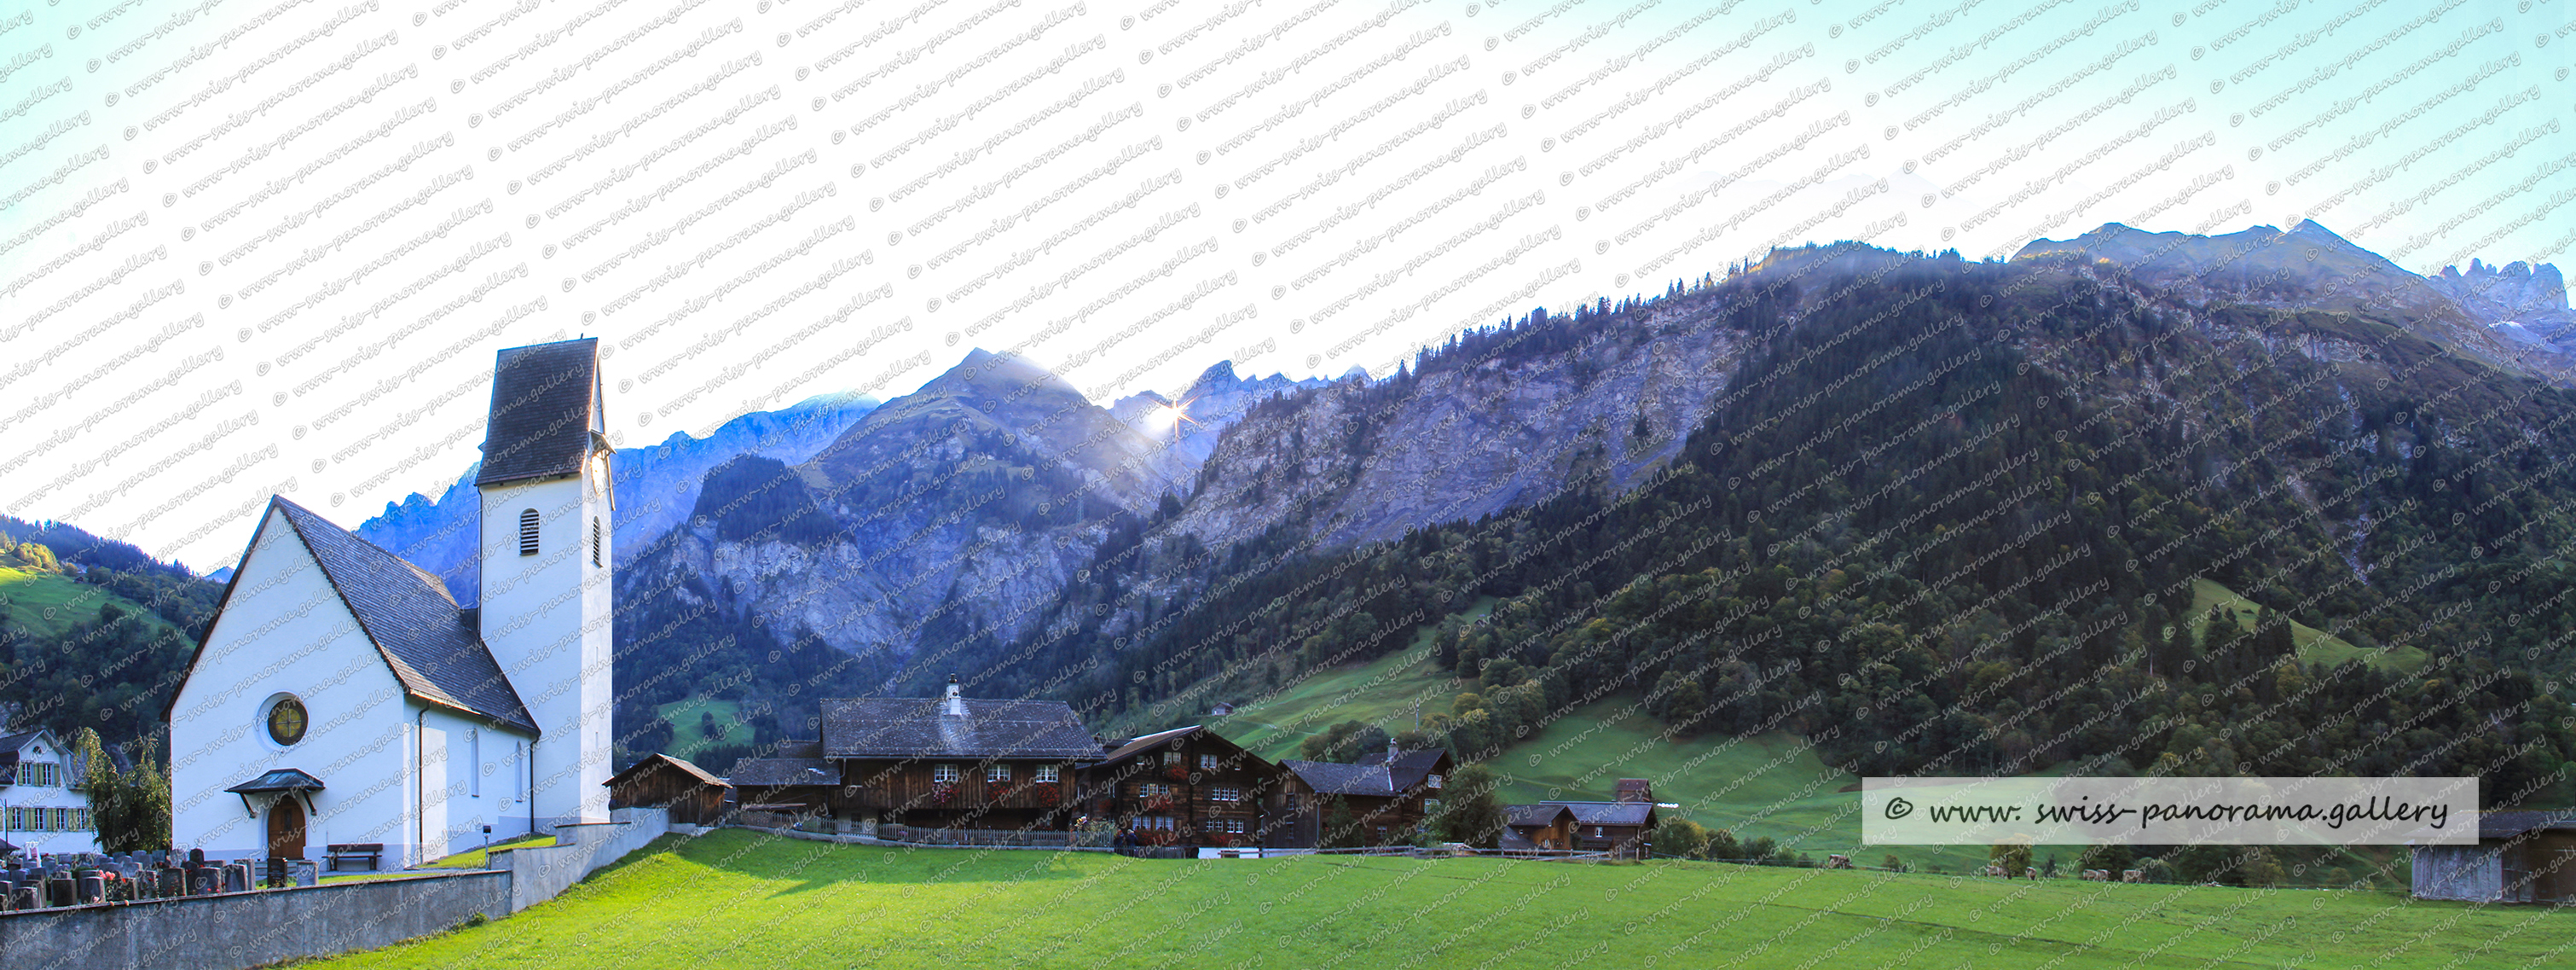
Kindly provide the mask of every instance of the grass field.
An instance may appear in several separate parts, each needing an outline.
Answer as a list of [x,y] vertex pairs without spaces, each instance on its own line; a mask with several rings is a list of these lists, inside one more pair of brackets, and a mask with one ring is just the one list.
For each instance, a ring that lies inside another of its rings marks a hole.
[[1145,861],[1105,854],[880,848],[785,840],[738,829],[688,841],[669,836],[542,905],[505,919],[306,967],[970,967],[993,966],[1290,968],[1499,966],[1988,968],[2565,966],[2576,963],[2576,912],[2411,901],[2393,894],[2040,882],[1673,862],[1603,865],[1498,860],[1311,857],[1269,860]]

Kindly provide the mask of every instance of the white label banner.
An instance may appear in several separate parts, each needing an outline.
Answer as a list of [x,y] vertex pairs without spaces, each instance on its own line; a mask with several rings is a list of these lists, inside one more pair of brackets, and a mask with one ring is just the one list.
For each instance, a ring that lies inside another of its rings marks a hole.
[[1864,845],[2111,844],[2340,845],[2475,844],[2478,839],[2476,778],[2225,777],[2093,778],[1872,778],[1863,779]]

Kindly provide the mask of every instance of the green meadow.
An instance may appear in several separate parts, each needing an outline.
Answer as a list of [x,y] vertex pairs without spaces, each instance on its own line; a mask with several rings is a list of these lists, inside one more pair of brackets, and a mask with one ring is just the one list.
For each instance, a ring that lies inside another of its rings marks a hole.
[[668,836],[546,903],[505,919],[305,966],[539,968],[666,966],[869,967],[1063,966],[1275,968],[1465,966],[2078,968],[2155,966],[2344,967],[2566,966],[2576,963],[2576,912],[2421,902],[2390,893],[2129,885],[1667,862],[1593,864],[1485,859],[1306,857],[1267,860],[1149,861],[1098,853],[905,849],[824,844],[729,828],[694,840]]

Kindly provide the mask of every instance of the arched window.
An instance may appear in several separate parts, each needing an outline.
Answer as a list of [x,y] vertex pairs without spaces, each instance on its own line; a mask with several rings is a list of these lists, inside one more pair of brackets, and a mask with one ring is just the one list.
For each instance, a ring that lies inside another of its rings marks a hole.
[[538,531],[539,515],[536,509],[531,508],[521,511],[519,518],[519,535],[520,555],[525,556],[535,556],[538,552]]
[[594,566],[603,566],[603,556],[604,536],[601,522],[598,517],[593,517],[591,535],[591,560]]

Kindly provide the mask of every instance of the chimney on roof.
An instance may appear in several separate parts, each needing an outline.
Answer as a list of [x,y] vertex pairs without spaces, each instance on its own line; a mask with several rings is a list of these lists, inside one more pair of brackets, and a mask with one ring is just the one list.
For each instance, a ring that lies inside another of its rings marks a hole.
[[945,695],[944,713],[951,716],[965,717],[966,711],[961,696],[959,683],[956,675],[952,674],[948,682]]
[[1393,737],[1390,737],[1387,752],[1387,761],[1391,765],[1398,759],[1399,753],[1397,743]]

